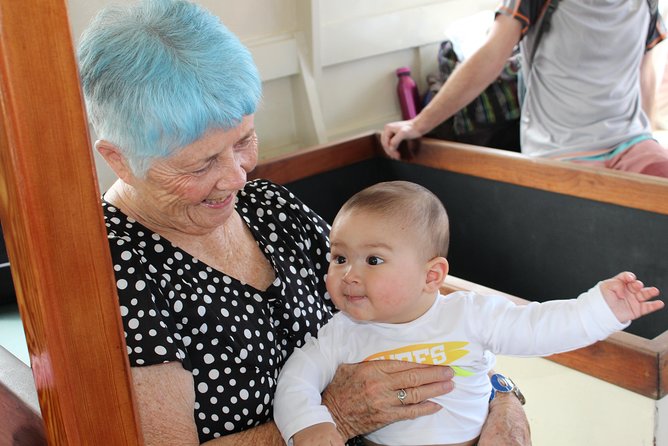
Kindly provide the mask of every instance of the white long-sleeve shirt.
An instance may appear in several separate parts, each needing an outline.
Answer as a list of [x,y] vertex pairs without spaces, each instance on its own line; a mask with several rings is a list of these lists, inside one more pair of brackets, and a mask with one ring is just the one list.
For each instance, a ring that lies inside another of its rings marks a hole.
[[452,366],[456,372],[454,391],[433,400],[443,407],[438,413],[413,420],[398,421],[365,436],[377,444],[407,445],[455,443],[477,438],[487,415],[491,387],[487,373],[494,366],[495,354],[522,356],[543,356],[575,349],[594,343],[628,326],[619,322],[605,301],[598,285],[576,299],[552,301],[518,306],[501,296],[484,296],[469,292],[456,292],[445,296],[439,295],[431,308],[416,320],[403,324],[374,323],[355,321],[342,312],[336,314],[318,333],[318,337],[309,339],[303,347],[294,351],[281,371],[274,402],[274,419],[286,443],[298,431],[318,423],[334,422],[326,407],[321,404],[321,393],[330,382],[340,364],[383,359],[390,359]]

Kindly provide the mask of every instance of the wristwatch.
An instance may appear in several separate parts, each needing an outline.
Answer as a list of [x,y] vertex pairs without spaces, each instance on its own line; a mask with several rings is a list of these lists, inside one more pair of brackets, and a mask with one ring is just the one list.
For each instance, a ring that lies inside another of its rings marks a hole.
[[498,373],[496,373],[490,377],[490,381],[492,386],[492,389],[489,401],[491,402],[495,397],[497,392],[506,393],[513,393],[519,400],[522,405],[524,405],[526,401],[525,397],[520,390],[510,378]]

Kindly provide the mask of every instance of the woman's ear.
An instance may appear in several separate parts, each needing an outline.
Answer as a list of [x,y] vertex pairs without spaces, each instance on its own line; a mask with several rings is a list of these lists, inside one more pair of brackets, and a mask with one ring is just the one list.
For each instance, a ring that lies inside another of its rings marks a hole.
[[449,264],[445,257],[436,257],[427,262],[427,273],[425,285],[425,291],[430,292],[438,291],[442,285],[449,271]]
[[105,140],[97,140],[94,145],[95,149],[97,150],[117,176],[125,182],[131,185],[131,180],[134,176],[127,160],[120,150],[117,146]]

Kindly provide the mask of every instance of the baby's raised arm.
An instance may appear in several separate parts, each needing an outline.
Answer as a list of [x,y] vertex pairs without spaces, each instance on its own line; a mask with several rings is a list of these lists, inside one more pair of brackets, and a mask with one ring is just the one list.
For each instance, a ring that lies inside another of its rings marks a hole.
[[660,300],[651,300],[659,295],[659,290],[655,287],[645,287],[643,283],[631,272],[623,272],[610,279],[602,281],[600,286],[601,292],[605,300],[619,321],[623,323],[636,319],[647,314],[658,310],[664,307],[664,302]]

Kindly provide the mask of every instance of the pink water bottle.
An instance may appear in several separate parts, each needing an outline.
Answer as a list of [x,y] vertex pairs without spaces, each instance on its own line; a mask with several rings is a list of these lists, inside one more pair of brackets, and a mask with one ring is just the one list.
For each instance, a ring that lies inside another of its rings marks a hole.
[[410,68],[406,67],[401,67],[396,70],[396,72],[398,79],[397,88],[397,92],[399,99],[402,113],[402,117],[404,120],[411,119],[416,116],[419,111],[419,106],[420,102],[418,89],[416,84],[412,78]]

